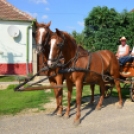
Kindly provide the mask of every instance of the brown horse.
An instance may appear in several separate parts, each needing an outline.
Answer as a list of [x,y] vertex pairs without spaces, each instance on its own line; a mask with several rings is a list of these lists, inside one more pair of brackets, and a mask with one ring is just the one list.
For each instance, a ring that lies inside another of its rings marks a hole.
[[[56,33],[52,32],[49,27],[50,27],[51,23],[50,21],[48,24],[40,23],[36,23],[36,31],[37,32],[33,33],[33,37],[35,38],[37,46],[37,53],[41,55],[42,55],[44,62],[43,66],[42,66],[43,68],[44,64],[47,66],[48,57],[50,50],[49,46],[46,44],[49,44],[51,40],[52,37],[56,35]],[[57,111],[57,115],[61,116],[62,114],[62,98],[63,93],[62,89],[54,89],[54,91],[56,99],[57,104],[57,108],[56,108],[58,112]],[[49,79],[51,85],[56,85],[61,84],[63,83],[63,79],[64,79],[62,74],[57,74],[57,76]],[[54,72],[58,73],[59,69],[59,67],[58,67],[54,69],[50,69],[49,71],[45,71],[44,74],[45,75],[49,76],[53,74]],[[92,85],[94,84],[90,85],[91,93],[91,99],[89,103],[90,104],[92,104],[94,101],[94,85]],[[75,40],[74,41],[75,43]]]
[[68,33],[60,31],[56,29],[57,36],[53,36],[51,40],[50,49],[49,60],[48,62],[49,66],[53,66],[54,62],[53,61],[59,58],[60,53],[62,53],[65,61],[64,61],[66,65],[65,67],[73,71],[68,71],[65,75],[66,80],[68,89],[68,104],[67,109],[64,116],[69,118],[70,108],[70,104],[73,84],[77,85],[76,86],[76,103],[77,107],[76,116],[74,121],[75,125],[80,123],[80,118],[81,114],[80,110],[81,106],[81,101],[83,85],[83,82],[90,83],[95,83],[101,86],[101,94],[100,99],[96,107],[96,109],[100,109],[101,108],[104,97],[105,87],[105,83],[103,77],[108,74],[112,77],[118,91],[119,99],[119,106],[122,107],[122,100],[120,87],[120,83],[118,79],[120,77],[119,70],[119,65],[117,60],[115,56],[111,51],[105,50],[99,51],[89,54],[88,55],[87,51],[80,47],[78,47],[74,40]]
[[[50,29],[51,22],[47,23],[49,24],[40,23],[42,24],[36,23],[36,31],[37,32],[33,33],[33,38],[34,36],[37,46],[37,53],[41,55],[42,55],[43,61],[44,59],[43,63],[44,62],[43,66],[47,66],[47,63],[50,49],[47,44],[49,44],[49,42],[51,38],[52,34],[53,36],[54,34]],[[55,77],[49,78],[49,81],[52,86],[58,85],[62,85],[64,80],[63,76],[62,74],[58,74],[56,73],[58,73],[59,69],[58,67],[54,69],[49,69],[49,71],[45,71],[44,74],[44,75],[49,76],[53,75],[53,74],[57,74],[57,75]],[[54,91],[56,99],[57,107],[55,111],[57,111],[57,115],[60,116],[62,116],[62,112],[63,108],[62,103],[63,92],[62,88],[57,88],[59,89],[54,89]]]

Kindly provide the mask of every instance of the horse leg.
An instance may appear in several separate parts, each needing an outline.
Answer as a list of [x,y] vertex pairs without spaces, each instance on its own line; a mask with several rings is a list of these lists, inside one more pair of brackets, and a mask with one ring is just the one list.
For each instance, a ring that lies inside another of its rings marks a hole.
[[[53,111],[57,112],[59,107],[58,92],[58,90],[56,89],[54,89],[55,99],[56,97],[56,103],[57,105],[55,110]],[[50,82],[52,86],[57,86],[55,85],[57,84],[52,81],[50,81]]]
[[94,92],[95,84],[91,84],[90,86],[91,92],[91,98],[89,104],[93,104],[94,102]]
[[122,98],[121,91],[120,82],[119,81],[114,79],[115,85],[118,92],[119,99],[119,103],[118,108],[122,108],[122,104],[123,106],[122,101],[123,103]]
[[[113,66],[113,68],[111,68],[110,72],[111,76],[113,76],[114,79],[114,83],[115,83],[116,89],[118,91],[118,96],[119,96],[119,105],[118,106],[119,108],[122,108],[122,102],[124,102],[122,101],[122,95],[121,95],[121,87],[120,87],[120,81],[118,79],[120,78],[120,74],[119,74],[119,68],[117,68],[117,66]],[[118,63],[115,63],[115,65]],[[114,65],[114,64],[113,64]],[[115,68],[116,67],[116,68]]]
[[105,86],[103,81],[101,81],[99,85],[100,85],[101,93],[101,94],[100,98],[96,107],[96,110],[100,110],[102,106],[103,101],[105,93]]
[[[57,114],[58,116],[62,116],[63,107],[62,104],[63,90],[62,88],[58,88],[57,91],[58,91],[57,96],[58,94],[58,109]],[[58,79],[57,81],[57,85],[61,85],[63,83],[62,80],[63,79]]]
[[66,83],[67,81],[68,94],[68,103],[66,111],[64,115],[65,118],[69,118],[70,109],[71,95],[72,95],[73,83],[71,81],[67,80]]
[[82,94],[83,86],[83,82],[81,81],[76,81],[76,106],[77,104],[76,112],[76,116],[74,120],[74,124],[76,125],[80,124],[81,108],[81,102]]

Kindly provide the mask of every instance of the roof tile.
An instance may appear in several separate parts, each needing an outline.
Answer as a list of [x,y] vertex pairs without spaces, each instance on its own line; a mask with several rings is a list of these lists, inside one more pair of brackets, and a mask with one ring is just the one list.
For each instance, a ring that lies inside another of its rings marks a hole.
[[18,20],[27,21],[31,21],[35,19],[36,18],[34,18],[28,14],[18,9],[9,3],[5,0],[0,0],[0,20]]

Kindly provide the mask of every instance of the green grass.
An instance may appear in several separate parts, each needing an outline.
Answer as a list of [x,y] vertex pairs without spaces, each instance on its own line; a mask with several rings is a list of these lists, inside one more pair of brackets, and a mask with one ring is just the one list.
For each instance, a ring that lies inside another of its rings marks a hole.
[[[91,93],[90,86],[84,86],[83,88],[82,97],[86,97],[90,98]],[[74,86],[72,93],[72,97],[71,101],[72,105],[76,102],[76,89]],[[95,95],[99,95],[100,93],[98,86],[95,86]],[[67,96],[64,95],[63,101],[63,105],[65,105],[66,107],[67,103]],[[67,89],[63,89],[66,90],[67,93]]]
[[[0,82],[7,82],[18,81],[18,76],[0,76]],[[23,79],[24,77],[23,76],[19,76],[19,79]]]
[[[50,98],[54,98],[54,94],[53,91],[49,93],[44,92],[44,90],[37,91],[21,92],[14,92],[13,88],[14,90],[15,85],[9,85],[7,89],[3,90],[0,90],[0,115],[10,114],[14,114],[13,115],[20,112],[21,111],[28,108],[38,108],[40,110],[44,110],[43,105],[44,104],[50,101]],[[90,99],[91,92],[89,88],[89,86],[84,86],[83,92],[82,95],[84,97],[88,97],[86,98]],[[129,90],[127,85],[126,89],[121,89],[123,98],[129,98]],[[71,103],[74,104],[76,100],[76,88],[74,88],[72,94],[72,99]],[[63,105],[67,106],[67,95],[64,94],[63,101]],[[95,95],[100,95],[99,87],[97,85],[95,88]],[[113,89],[112,96],[118,97],[118,95],[116,89]],[[67,94],[67,90],[65,87],[65,91]],[[123,83],[122,86],[123,88]]]
[[[129,93],[129,89],[130,85],[125,86],[125,87],[124,89],[124,84],[121,84],[121,89],[122,87],[121,92],[122,96],[125,100],[126,99],[130,97]],[[82,95],[83,98],[87,97],[89,100],[91,96],[91,93],[90,86],[84,86],[83,90]],[[71,101],[72,105],[76,102],[76,89],[74,88],[72,93],[72,97]],[[98,85],[96,85],[95,88],[95,95],[100,95],[100,90]],[[114,88],[112,92],[112,96],[114,97],[118,97],[118,93],[116,89]],[[65,105],[66,107],[67,103],[67,97],[64,95],[63,101],[63,105]],[[63,89],[66,90],[67,93],[67,89]]]
[[[123,84],[121,84],[121,93],[123,98],[125,99],[130,98],[130,92],[129,91],[130,85],[126,85],[126,86]],[[114,87],[112,94],[112,96],[118,97],[118,94],[116,89]]]
[[0,90],[0,115],[7,114],[15,114],[19,112],[24,109],[31,108],[38,108],[43,110],[42,104],[49,102],[50,98],[55,96],[54,95],[53,92],[49,93],[44,92],[44,90],[40,91],[18,92],[14,92],[13,89],[15,86],[16,85],[10,85],[7,89],[3,90]]

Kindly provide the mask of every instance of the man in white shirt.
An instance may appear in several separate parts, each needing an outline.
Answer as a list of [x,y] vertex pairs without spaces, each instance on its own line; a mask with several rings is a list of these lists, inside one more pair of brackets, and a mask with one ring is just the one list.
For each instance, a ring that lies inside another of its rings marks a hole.
[[118,50],[116,54],[116,56],[119,60],[120,64],[123,65],[128,62],[132,62],[133,60],[133,59],[130,55],[130,49],[129,45],[126,44],[126,39],[127,38],[124,37],[120,38],[121,45],[119,45]]

